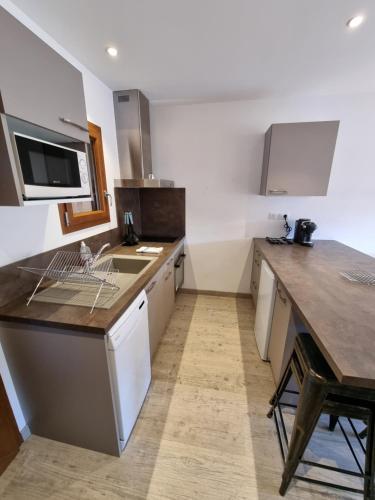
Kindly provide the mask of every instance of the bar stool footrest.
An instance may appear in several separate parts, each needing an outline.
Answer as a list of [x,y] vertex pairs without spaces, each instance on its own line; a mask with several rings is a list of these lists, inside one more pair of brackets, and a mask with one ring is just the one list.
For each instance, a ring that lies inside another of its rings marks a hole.
[[[286,428],[281,407],[297,408],[297,406],[290,403],[286,403],[278,402],[273,410],[273,416],[275,423],[279,445],[284,464],[289,445]],[[299,464],[301,464],[324,469],[364,479],[367,477],[363,472],[358,460],[343,427],[342,426],[339,419],[339,426],[345,437],[346,442],[350,447],[352,453],[360,472],[353,471],[301,459]],[[302,476],[295,474],[294,479],[311,483],[334,488],[349,492],[363,494],[364,490],[335,483],[331,483],[327,481],[323,481],[312,478]],[[364,449],[363,445],[360,440],[359,434],[356,431],[354,434],[361,446],[362,452]],[[354,425],[349,417],[346,417],[353,430],[355,429]],[[287,389],[285,393],[289,392]],[[284,443],[282,437],[284,437]]]

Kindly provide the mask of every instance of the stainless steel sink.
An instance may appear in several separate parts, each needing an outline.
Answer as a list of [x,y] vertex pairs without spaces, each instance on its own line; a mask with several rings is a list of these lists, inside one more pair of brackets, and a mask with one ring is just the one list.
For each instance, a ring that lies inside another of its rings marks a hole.
[[132,274],[138,274],[147,266],[154,260],[152,259],[148,259],[142,258],[144,259],[121,257],[113,257],[113,264],[114,268],[118,269],[119,273]]

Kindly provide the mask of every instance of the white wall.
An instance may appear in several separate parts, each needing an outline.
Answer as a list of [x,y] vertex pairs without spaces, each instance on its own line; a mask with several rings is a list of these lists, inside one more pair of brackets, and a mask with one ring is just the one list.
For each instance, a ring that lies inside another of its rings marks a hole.
[[[209,290],[249,292],[250,274],[250,251],[252,238],[283,234],[280,222],[269,218],[270,213],[288,213],[293,220],[302,217],[312,218],[320,226],[314,237],[324,239],[335,239],[375,256],[375,94],[367,95],[228,102],[195,104],[154,104],[151,109],[153,161],[154,171],[157,176],[174,179],[177,185],[186,187],[187,205],[187,233],[188,253],[185,287]],[[260,183],[264,133],[271,123],[280,122],[326,120],[339,119],[341,123],[327,197],[264,197],[257,195]]]
[[[18,208],[0,207],[0,267],[4,265],[41,252],[117,227],[115,207],[111,207],[111,222],[64,236],[61,229],[57,205]],[[112,91],[68,53],[9,1],[5,0],[0,0],[0,4],[64,57],[82,72],[88,120],[100,126],[102,130],[103,145],[108,191],[113,194],[113,179],[119,177],[119,171]],[[19,429],[25,427],[25,421],[12,382],[5,360],[3,351],[0,344],[0,374],[3,380]]]

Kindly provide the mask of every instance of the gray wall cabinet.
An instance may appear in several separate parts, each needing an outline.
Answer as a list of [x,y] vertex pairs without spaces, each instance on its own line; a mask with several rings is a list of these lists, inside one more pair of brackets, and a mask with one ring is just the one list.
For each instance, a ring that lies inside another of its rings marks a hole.
[[321,122],[285,123],[271,125],[266,133],[265,140],[260,195],[324,196],[327,192],[339,125],[339,121],[323,121]]
[[0,6],[0,111],[84,142],[90,142],[87,130],[87,118],[82,77],[81,73],[3,8]]

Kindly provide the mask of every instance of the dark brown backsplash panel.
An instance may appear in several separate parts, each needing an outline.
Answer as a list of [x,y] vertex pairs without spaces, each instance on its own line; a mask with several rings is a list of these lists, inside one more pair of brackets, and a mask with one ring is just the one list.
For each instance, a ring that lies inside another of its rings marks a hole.
[[142,225],[142,234],[148,236],[173,237],[185,236],[185,188],[158,188],[152,189],[148,188],[144,188],[140,190]]
[[133,212],[134,228],[138,235],[161,237],[180,237],[185,235],[185,188],[115,188],[115,194],[118,218],[121,234],[125,235],[124,220],[124,212],[129,211]]
[[[18,269],[18,266],[23,266],[41,268],[46,268],[58,250],[73,251],[79,251],[81,239],[77,241],[19,261],[0,268],[0,307],[23,295],[32,291],[36,284],[38,277],[30,273]],[[84,240],[91,248],[93,252],[97,251],[104,243],[110,242],[112,247],[118,245],[121,241],[121,237],[118,228],[92,236]]]

